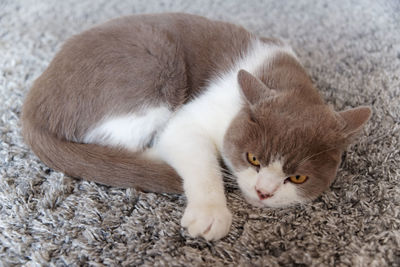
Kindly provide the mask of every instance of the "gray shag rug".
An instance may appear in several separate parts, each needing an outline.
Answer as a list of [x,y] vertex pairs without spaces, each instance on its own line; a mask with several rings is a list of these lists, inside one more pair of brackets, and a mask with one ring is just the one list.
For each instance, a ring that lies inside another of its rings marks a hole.
[[[238,265],[251,266],[400,266],[400,187],[399,182],[400,170],[400,4],[398,0],[388,1],[320,1],[316,0],[270,1],[212,0],[208,1],[164,0],[153,1],[83,0],[54,1],[48,0],[1,0],[0,8],[0,265],[52,266],[89,265],[206,266]],[[24,96],[34,81],[46,67],[61,45],[71,35],[112,18],[128,14],[166,12],[170,11],[187,12],[237,23],[260,35],[280,37],[292,44],[315,83],[329,103],[339,110],[360,105],[370,105],[373,110],[373,117],[358,140],[348,151],[337,178],[331,189],[310,204],[282,209],[261,209],[252,207],[245,203],[235,185],[229,182],[227,188],[230,209],[234,212],[233,224],[229,235],[220,241],[212,242],[189,238],[179,224],[185,204],[185,198],[179,195],[147,194],[131,189],[112,188],[74,179],[49,169],[30,151],[21,138],[19,118]]]

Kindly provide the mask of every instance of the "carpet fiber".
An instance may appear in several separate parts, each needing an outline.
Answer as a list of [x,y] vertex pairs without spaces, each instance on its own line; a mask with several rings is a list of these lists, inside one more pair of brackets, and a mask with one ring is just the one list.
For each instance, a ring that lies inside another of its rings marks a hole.
[[[400,188],[399,184],[400,146],[400,7],[398,0],[388,1],[322,1],[314,0],[272,1],[212,0],[208,1],[164,0],[153,1],[83,0],[54,1],[48,0],[2,0],[0,7],[0,265],[52,265],[56,266],[77,265],[137,265],[158,266],[162,265],[185,266],[192,265],[295,266],[400,266]],[[227,183],[229,208],[234,212],[233,224],[229,236],[214,243],[190,238],[179,226],[186,199],[180,195],[145,194],[132,189],[117,189],[73,179],[48,168],[30,151],[21,138],[19,117],[24,96],[36,77],[40,75],[65,40],[72,35],[108,19],[128,14],[181,11],[237,23],[258,34],[283,38],[292,45],[324,98],[338,110],[367,104],[373,108],[373,117],[355,144],[349,148],[336,181],[326,193],[310,204],[282,209],[261,209],[252,207],[244,202],[235,184]]]

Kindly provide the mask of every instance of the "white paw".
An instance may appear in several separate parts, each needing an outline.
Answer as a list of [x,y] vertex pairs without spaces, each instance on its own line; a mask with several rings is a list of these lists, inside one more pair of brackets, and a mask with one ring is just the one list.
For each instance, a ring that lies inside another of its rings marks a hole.
[[181,221],[181,225],[187,229],[190,236],[194,237],[201,236],[207,240],[216,240],[220,239],[228,234],[232,221],[232,214],[225,205],[199,204],[201,205],[188,205],[184,213],[183,217]]

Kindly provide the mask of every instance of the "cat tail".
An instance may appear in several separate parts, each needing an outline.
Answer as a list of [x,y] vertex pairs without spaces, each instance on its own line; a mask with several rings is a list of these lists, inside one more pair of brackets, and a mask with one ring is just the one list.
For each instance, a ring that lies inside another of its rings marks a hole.
[[175,170],[163,161],[156,161],[145,158],[142,154],[93,144],[88,144],[76,143],[61,139],[50,133],[45,129],[38,127],[23,119],[23,135],[25,140],[35,153],[45,164],[54,169],[76,178],[81,178],[101,184],[125,188],[135,188],[147,192],[178,193],[183,193],[182,180]]

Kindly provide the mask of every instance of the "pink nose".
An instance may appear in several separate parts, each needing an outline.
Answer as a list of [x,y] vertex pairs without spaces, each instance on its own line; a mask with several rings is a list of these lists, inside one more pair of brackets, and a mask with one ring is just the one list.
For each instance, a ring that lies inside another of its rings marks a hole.
[[260,200],[264,200],[273,196],[273,194],[267,193],[260,190],[256,188],[255,189]]

